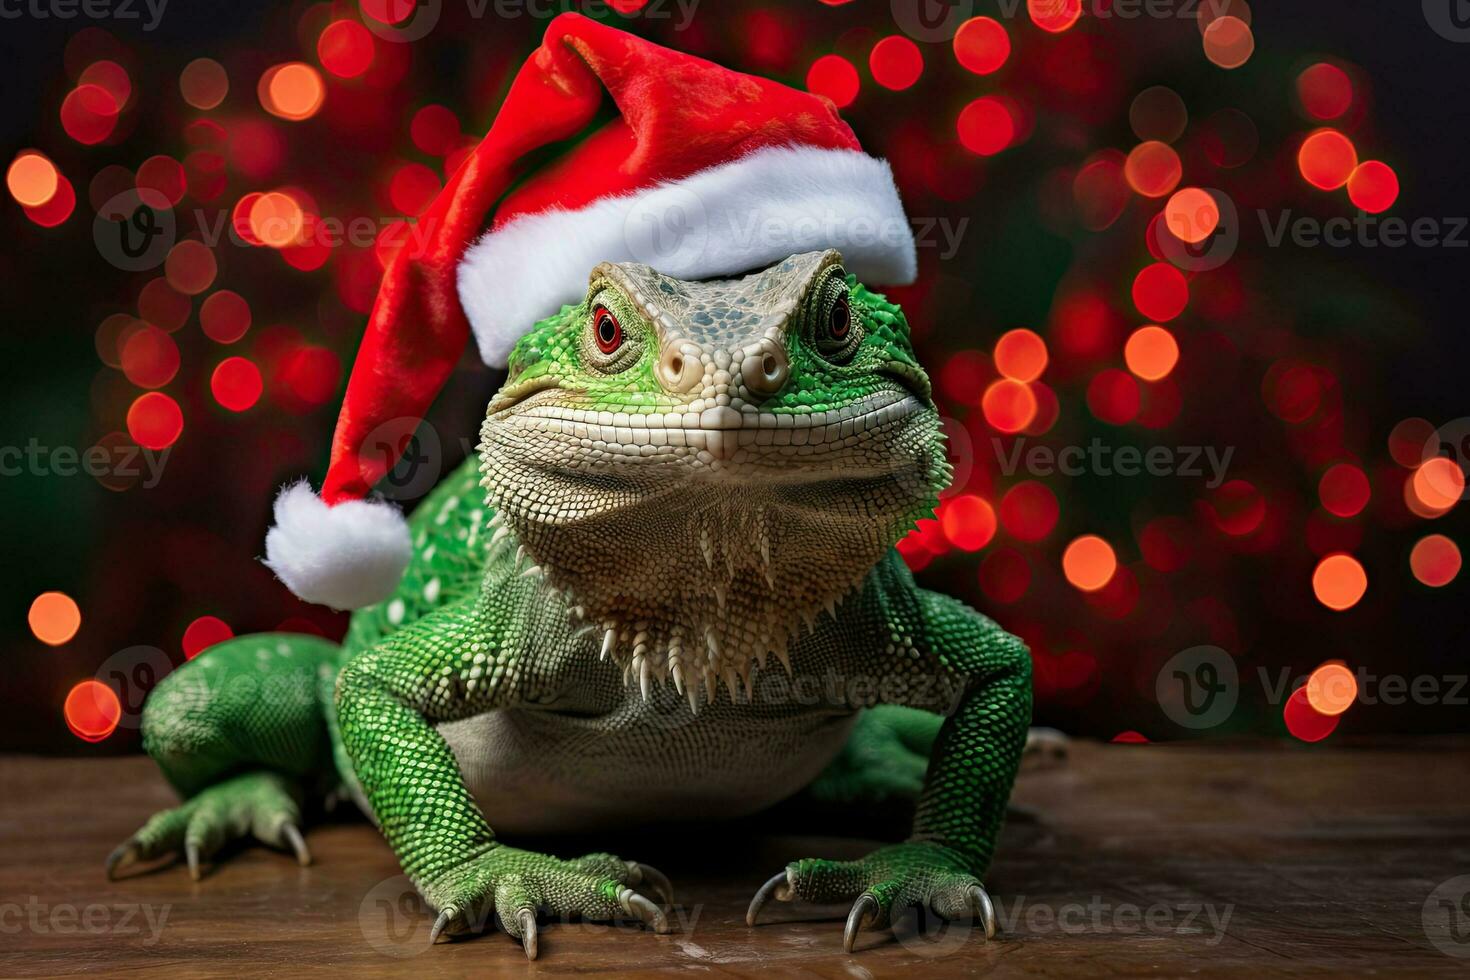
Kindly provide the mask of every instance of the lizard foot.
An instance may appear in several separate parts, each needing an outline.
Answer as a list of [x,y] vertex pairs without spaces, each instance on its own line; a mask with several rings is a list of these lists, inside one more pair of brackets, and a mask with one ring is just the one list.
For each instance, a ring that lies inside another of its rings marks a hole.
[[105,868],[109,880],[131,865],[171,855],[184,854],[191,879],[201,879],[201,862],[210,860],[225,843],[249,837],[278,849],[292,851],[300,865],[308,865],[312,859],[300,831],[301,819],[300,790],[282,775],[270,772],[256,772],[244,774],[206,788],[177,807],[158,812],[107,857]]
[[661,934],[669,933],[668,919],[661,907],[636,890],[642,885],[671,905],[673,893],[667,877],[649,865],[625,861],[608,854],[590,854],[570,861],[498,844],[478,858],[470,860],[423,888],[424,896],[439,913],[430,935],[431,944],[442,934],[450,936],[477,931],[495,917],[506,933],[520,941],[528,958],[535,959],[538,952],[537,915],[574,916],[595,922],[634,918]]
[[948,920],[976,917],[983,923],[986,940],[995,935],[996,917],[991,899],[980,881],[968,872],[960,855],[938,844],[907,842],[882,848],[855,862],[808,859],[793,862],[759,888],[747,912],[747,925],[754,926],[763,906],[773,897],[779,901],[801,900],[821,904],[853,901],[844,930],[844,950],[851,953],[858,933],[865,928],[887,928],[896,909],[923,907]]

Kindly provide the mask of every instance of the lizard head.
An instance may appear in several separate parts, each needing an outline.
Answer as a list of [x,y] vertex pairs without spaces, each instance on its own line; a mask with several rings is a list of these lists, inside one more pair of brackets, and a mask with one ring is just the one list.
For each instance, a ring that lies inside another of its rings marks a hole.
[[617,633],[616,650],[626,646],[667,669],[667,643],[736,644],[744,653],[711,657],[720,673],[783,650],[794,625],[851,590],[918,517],[926,516],[949,475],[928,378],[916,362],[902,311],[846,274],[837,251],[802,253],[740,278],[684,282],[635,263],[602,263],[592,270],[584,300],[541,322],[518,342],[509,359],[509,378],[489,405],[479,450],[490,502],[521,545],[590,622]]

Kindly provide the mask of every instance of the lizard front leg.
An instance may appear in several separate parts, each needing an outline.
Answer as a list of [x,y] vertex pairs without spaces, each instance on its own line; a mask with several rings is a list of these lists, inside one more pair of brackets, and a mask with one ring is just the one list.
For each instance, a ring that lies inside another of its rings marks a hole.
[[[888,926],[895,909],[921,906],[947,919],[976,915],[983,921],[987,939],[995,933],[995,910],[981,880],[989,865],[1026,738],[1031,712],[1031,663],[1024,643],[954,598],[914,588],[906,571],[880,574],[877,603],[888,631],[902,649],[897,656],[888,650],[877,668],[880,675],[908,682],[888,685],[896,702],[938,711],[941,691],[958,689],[958,697],[935,742],[910,837],[902,843],[882,848],[857,861],[810,859],[793,862],[764,885],[752,901],[746,921],[753,926],[765,901],[799,899],[820,903],[853,902],[844,933],[844,947],[849,953],[861,928]],[[913,591],[906,601],[892,592],[906,584]],[[881,595],[885,579],[889,596]]]
[[521,704],[523,692],[556,684],[557,660],[517,655],[507,631],[496,627],[495,605],[479,594],[441,610],[392,635],[342,668],[335,697],[343,741],[374,817],[416,887],[439,914],[430,938],[482,928],[494,916],[508,933],[521,940],[529,958],[537,954],[536,913],[604,920],[635,916],[661,933],[669,931],[663,910],[634,889],[645,881],[666,892],[668,880],[651,868],[600,853],[568,861],[503,845],[497,838],[464,783],[453,752],[433,724]]

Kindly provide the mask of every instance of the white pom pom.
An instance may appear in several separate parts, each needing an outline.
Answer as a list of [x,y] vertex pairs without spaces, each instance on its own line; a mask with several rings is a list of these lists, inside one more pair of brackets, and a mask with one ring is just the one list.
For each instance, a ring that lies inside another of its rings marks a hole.
[[284,487],[274,505],[275,526],[267,532],[265,563],[295,595],[305,600],[339,609],[354,609],[374,604],[389,597],[397,586],[411,557],[411,539],[403,514],[391,504],[378,501],[348,501],[330,507],[303,481]]

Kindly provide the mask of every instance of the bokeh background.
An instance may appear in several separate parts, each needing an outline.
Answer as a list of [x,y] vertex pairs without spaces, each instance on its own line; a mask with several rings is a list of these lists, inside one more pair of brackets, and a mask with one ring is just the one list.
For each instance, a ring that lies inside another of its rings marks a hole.
[[[277,629],[340,635],[345,617],[297,602],[258,562],[274,489],[302,473],[320,480],[342,387],[384,263],[493,116],[510,78],[556,12],[573,8],[692,53],[829,95],[871,151],[890,158],[920,241],[920,282],[898,290],[948,420],[957,484],[900,549],[924,583],[970,600],[1029,641],[1036,663],[1037,721],[1111,740],[1267,734],[1291,744],[1466,728],[1467,612],[1460,559],[1466,414],[1467,105],[1460,96],[1470,45],[1445,5],[1010,0],[947,3],[454,0],[195,5],[176,0],[156,14],[143,4],[82,9],[41,3],[4,16],[0,278],[7,286],[0,485],[7,531],[0,585],[0,748],[81,753],[136,751],[136,706],[157,677],[226,635]],[[468,358],[431,416],[427,454],[436,473],[463,457],[496,376]],[[1087,450],[1080,473],[1027,464],[1037,450]],[[1232,707],[1201,722],[1179,704],[1214,687]],[[1344,242],[1311,243],[1312,222],[1354,220]],[[1118,474],[1134,449],[1156,463],[1154,474]],[[409,506],[429,485],[418,478],[393,494]]]

